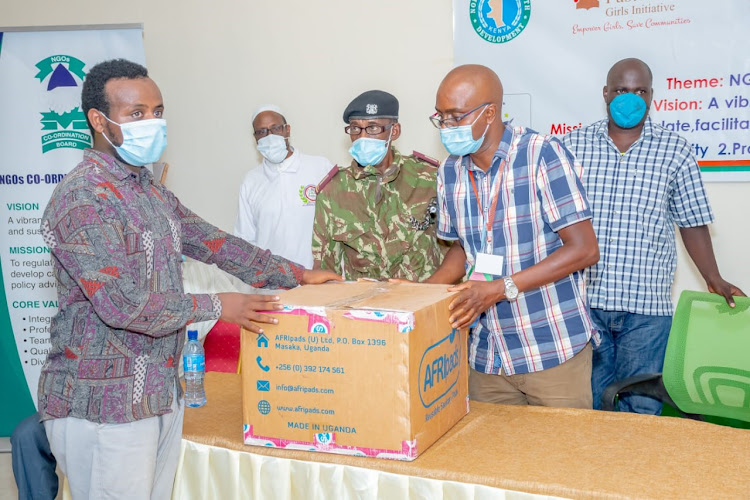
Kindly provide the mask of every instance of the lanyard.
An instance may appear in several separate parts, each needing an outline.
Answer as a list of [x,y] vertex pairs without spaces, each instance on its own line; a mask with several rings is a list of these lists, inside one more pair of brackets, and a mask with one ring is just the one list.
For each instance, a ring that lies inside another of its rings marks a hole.
[[[491,189],[491,197],[490,210],[482,230],[482,244],[486,246],[483,248],[491,254],[491,235],[494,233],[492,229],[496,214],[497,203],[499,198],[500,182],[506,162],[504,159],[500,165],[497,173],[493,181]],[[481,201],[476,184],[473,172],[467,169],[467,174],[471,183],[475,196],[480,218],[484,219],[484,214]]]

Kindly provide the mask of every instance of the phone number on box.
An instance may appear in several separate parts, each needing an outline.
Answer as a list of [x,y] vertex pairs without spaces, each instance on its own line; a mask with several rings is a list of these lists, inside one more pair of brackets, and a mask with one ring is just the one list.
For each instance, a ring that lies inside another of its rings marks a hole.
[[339,366],[306,365],[294,364],[282,364],[277,364],[276,369],[280,371],[290,371],[300,373],[306,372],[309,373],[322,373],[345,374],[344,368]]

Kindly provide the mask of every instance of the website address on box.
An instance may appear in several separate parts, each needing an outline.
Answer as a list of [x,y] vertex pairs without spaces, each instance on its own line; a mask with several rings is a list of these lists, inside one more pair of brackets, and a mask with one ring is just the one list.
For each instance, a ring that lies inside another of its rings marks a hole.
[[277,410],[281,412],[289,412],[309,414],[333,415],[335,414],[335,410],[330,409],[310,408],[302,406],[292,407],[278,405]]
[[306,394],[334,394],[334,389],[313,387],[309,387],[300,385],[295,385],[277,384],[275,389],[279,391],[292,392],[298,392]]

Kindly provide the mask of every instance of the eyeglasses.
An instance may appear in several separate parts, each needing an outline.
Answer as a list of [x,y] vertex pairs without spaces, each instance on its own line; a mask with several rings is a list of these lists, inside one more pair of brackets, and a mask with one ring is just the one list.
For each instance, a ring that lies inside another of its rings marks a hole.
[[430,120],[435,127],[439,129],[442,128],[457,128],[462,120],[474,112],[483,107],[492,104],[490,103],[483,103],[474,108],[467,112],[457,117],[442,118],[440,114],[437,112],[429,117]]
[[367,135],[378,135],[389,129],[393,127],[394,124],[385,125],[385,126],[374,124],[372,124],[365,127],[361,127],[354,125],[347,125],[344,129],[346,133],[352,136],[356,136],[360,135],[364,130]]
[[266,136],[270,133],[276,135],[281,135],[288,124],[277,124],[272,126],[269,128],[262,128],[254,131],[253,134],[255,138],[262,138]]

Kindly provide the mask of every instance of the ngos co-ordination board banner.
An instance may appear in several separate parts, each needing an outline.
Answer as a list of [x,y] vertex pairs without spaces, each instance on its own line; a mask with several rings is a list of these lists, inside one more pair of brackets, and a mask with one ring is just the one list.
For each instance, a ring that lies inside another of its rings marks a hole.
[[706,181],[750,181],[750,39],[746,22],[750,19],[750,2],[743,0],[508,0],[454,0],[454,51],[456,64],[479,63],[493,68],[501,78],[505,87],[504,117],[541,132],[560,136],[574,129],[606,117],[602,92],[608,69],[621,58],[638,57],[650,65],[654,76],[654,95],[649,114],[655,122],[682,135],[690,141]]
[[0,32],[0,211],[0,263],[2,270],[0,292],[0,374],[4,382],[4,414],[0,419],[0,435],[7,435],[17,421],[33,411],[40,369],[49,347],[49,324],[58,307],[50,252],[40,234],[41,216],[55,186],[82,158],[82,149],[91,146],[92,140],[81,106],[81,86],[89,69],[100,61],[120,57],[145,64],[141,27],[104,28],[97,29],[69,29],[36,31],[32,28]]

